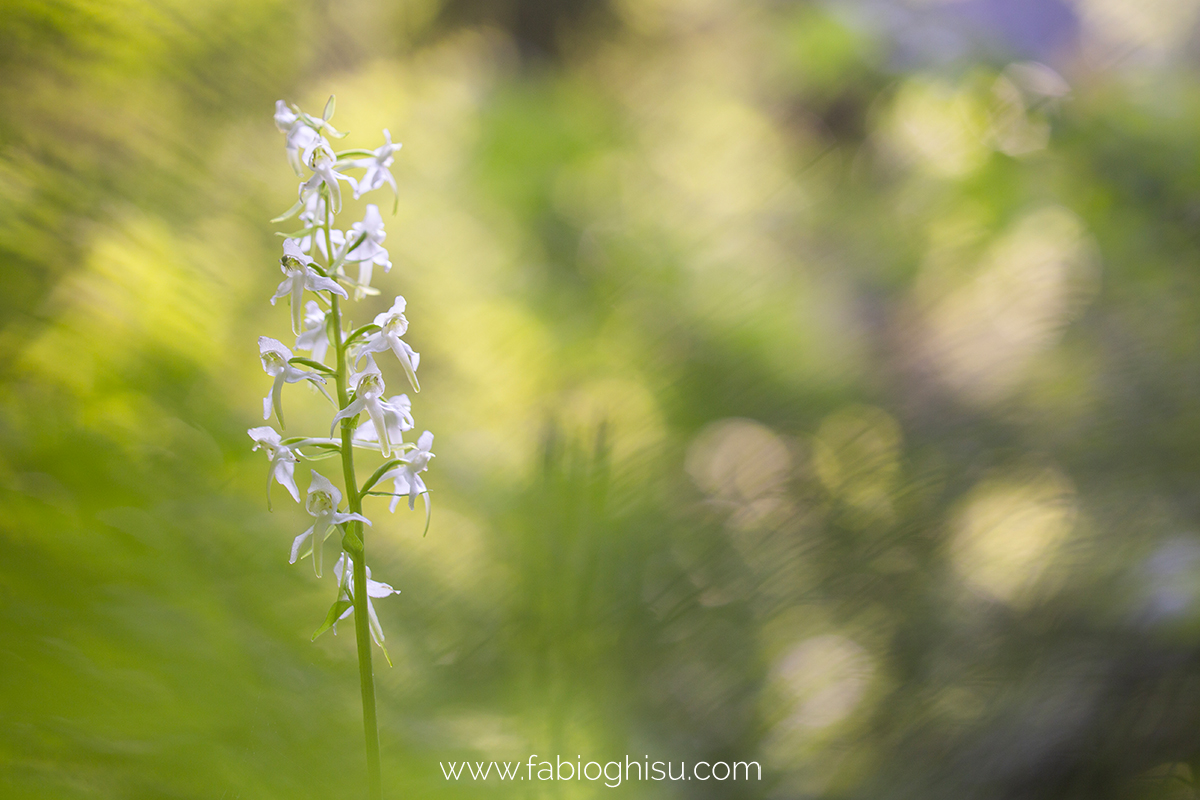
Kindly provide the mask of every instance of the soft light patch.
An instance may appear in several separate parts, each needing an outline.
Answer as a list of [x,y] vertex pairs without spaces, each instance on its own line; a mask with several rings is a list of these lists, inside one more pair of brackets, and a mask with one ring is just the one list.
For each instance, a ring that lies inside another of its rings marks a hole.
[[822,728],[835,724],[850,715],[859,703],[868,687],[873,670],[870,658],[864,649],[852,640],[840,635],[830,634],[813,637],[802,641],[783,656],[773,670],[773,678],[792,705],[792,710],[782,725],[789,727]]
[[957,285],[949,285],[956,277],[947,271],[943,275],[942,296],[924,314],[923,338],[918,351],[945,383],[971,401],[986,404],[1003,399],[1018,387],[1033,359],[1056,342],[1067,323],[1088,303],[1098,287],[1094,247],[1079,218],[1064,208],[1049,205],[1024,216],[990,246],[976,269]]
[[1169,51],[1184,44],[1191,36],[1200,8],[1199,0],[1140,0],[1134,3],[1127,0],[1075,0],[1074,4],[1083,22],[1084,30],[1093,44],[1127,53],[1132,48],[1144,48],[1153,52]]
[[1017,605],[1027,603],[1059,546],[1072,531],[1077,512],[1074,491],[1066,478],[1056,471],[1047,469],[986,480],[972,491],[954,522],[955,534],[951,544],[951,560],[956,571],[970,587],[996,600]]
[[885,146],[903,159],[914,161],[932,174],[948,178],[961,178],[977,170],[991,154],[985,139],[988,126],[986,111],[974,97],[943,82],[924,79],[911,79],[902,86],[895,100],[890,121],[884,130]]
[[791,467],[790,453],[780,438],[768,428],[752,420],[735,418],[717,421],[704,428],[689,447],[685,467],[698,488],[719,499],[740,504],[777,492],[787,478]]

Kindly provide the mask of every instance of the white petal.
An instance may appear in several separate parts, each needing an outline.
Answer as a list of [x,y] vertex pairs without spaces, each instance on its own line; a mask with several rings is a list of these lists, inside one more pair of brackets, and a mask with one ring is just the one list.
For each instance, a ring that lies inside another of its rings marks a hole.
[[293,281],[292,291],[290,297],[290,307],[292,327],[293,333],[297,335],[303,331],[303,312],[302,303],[303,299],[304,283],[299,280]]
[[315,526],[309,528],[301,534],[295,538],[292,547],[289,563],[294,564],[298,559],[300,550],[306,540],[313,534]]
[[275,377],[269,397],[273,400],[273,408],[282,429],[285,425],[282,408],[282,387],[285,377],[285,373],[281,373]]
[[317,519],[313,527],[313,561],[315,573],[318,578],[322,577],[324,543],[332,528],[330,524],[333,515],[323,512]]
[[247,433],[253,439],[256,444],[255,450],[262,445],[266,445],[273,448],[279,445],[281,440],[279,435],[271,426],[260,426],[248,430]]
[[410,357],[411,349],[401,340],[397,337],[391,336],[387,337],[391,348],[404,370],[407,377],[415,392],[420,392],[420,386],[415,374],[416,366]]
[[367,583],[369,596],[375,598],[380,598],[392,595],[401,593],[388,584],[373,580],[368,578]]
[[327,379],[317,373],[298,368],[289,364],[284,369],[282,376],[287,383],[296,383],[304,380],[308,380],[316,383],[325,384]]
[[295,278],[289,274],[278,286],[275,293],[269,300],[273,306],[277,300],[288,296],[291,291],[293,282]]
[[384,635],[374,609],[368,598],[368,605],[369,626],[372,636],[377,645],[382,646],[384,639]]
[[360,398],[353,401],[335,415],[332,421],[330,435],[332,437],[339,421],[348,418],[352,418],[359,414],[365,406],[365,399]]
[[347,292],[338,284],[334,280],[318,275],[314,272],[309,271],[306,280],[306,287],[313,291],[328,291],[344,298],[348,298]]
[[284,239],[283,246],[283,250],[286,257],[294,258],[302,264],[306,266],[313,264],[313,259],[304,253],[301,248],[299,240],[292,238]]
[[292,351],[288,348],[280,341],[266,336],[260,336],[258,342],[260,349],[260,356],[270,352],[274,352],[280,355],[285,361],[290,360],[293,356]]
[[277,128],[280,132],[287,133],[292,125],[296,122],[297,118],[296,114],[291,111],[283,100],[277,100],[274,118]]
[[294,479],[294,468],[295,464],[293,461],[281,460],[276,462],[274,473],[274,477],[279,484],[285,487],[296,502],[300,501],[298,489]]
[[386,417],[382,406],[378,398],[366,398],[366,407],[371,421],[375,428],[376,434],[381,447],[381,452],[385,458],[390,457],[392,446]]

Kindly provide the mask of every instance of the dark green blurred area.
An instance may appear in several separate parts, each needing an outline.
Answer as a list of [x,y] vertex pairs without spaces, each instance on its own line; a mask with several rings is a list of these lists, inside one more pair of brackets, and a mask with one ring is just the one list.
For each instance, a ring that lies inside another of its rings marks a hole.
[[[337,798],[362,796],[364,763],[353,638],[309,640],[337,589],[286,554],[308,517],[276,488],[274,514],[262,503],[264,460],[247,439],[269,382],[256,361],[256,336],[288,337],[287,310],[266,303],[279,277],[271,218],[291,204],[295,185],[270,113],[281,96],[315,112],[333,92],[349,147],[375,147],[385,126],[398,142],[399,213],[386,218],[393,269],[354,314],[361,325],[402,292],[422,366],[416,421],[437,434],[433,527],[421,538],[422,514],[370,508],[369,564],[403,594],[377,602],[395,668],[376,658],[386,797],[1186,798],[1200,775],[1200,149],[1200,75],[1195,61],[1197,4],[932,2],[726,3],[704,0],[160,3],[9,0],[0,18],[0,798]],[[760,761],[762,782],[499,783],[444,780],[439,761],[525,760],[532,754],[589,760]],[[321,399],[289,386],[289,422],[321,435]]]

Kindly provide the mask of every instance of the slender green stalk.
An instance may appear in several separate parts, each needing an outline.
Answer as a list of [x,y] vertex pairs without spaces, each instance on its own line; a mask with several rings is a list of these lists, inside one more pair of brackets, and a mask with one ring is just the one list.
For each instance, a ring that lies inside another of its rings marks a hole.
[[[350,553],[353,565],[353,594],[354,618],[358,657],[365,740],[369,800],[381,800],[382,794],[379,741],[376,711],[368,610],[367,579],[365,561],[365,535],[362,522],[349,522],[349,530],[358,537]],[[343,341],[342,322],[338,295],[331,293],[331,304],[333,344],[336,355],[336,379],[339,407],[344,408],[349,404],[348,367]],[[341,426],[341,454],[349,511],[358,514],[362,512],[362,499],[358,488],[353,457],[352,437],[354,419],[343,419]],[[331,242],[330,229],[332,225],[331,213],[327,202],[324,231],[328,266],[332,267],[334,253]]]

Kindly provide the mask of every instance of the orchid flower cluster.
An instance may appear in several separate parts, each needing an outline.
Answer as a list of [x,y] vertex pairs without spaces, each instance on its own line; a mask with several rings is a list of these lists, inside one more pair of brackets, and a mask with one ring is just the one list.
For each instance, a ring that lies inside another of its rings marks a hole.
[[[423,496],[428,530],[430,507],[428,490],[422,478],[432,458],[433,434],[426,430],[413,442],[405,442],[404,434],[416,429],[408,394],[389,394],[375,356],[395,358],[414,394],[420,390],[416,374],[421,358],[403,338],[408,330],[405,298],[398,296],[372,323],[355,328],[349,325],[343,303],[380,294],[371,284],[376,266],[387,272],[393,267],[384,244],[386,234],[378,205],[366,204],[364,217],[343,230],[335,220],[343,208],[343,182],[357,199],[388,184],[399,201],[396,183],[390,171],[397,145],[384,129],[384,144],[375,150],[334,150],[330,140],[345,137],[330,124],[335,102],[331,96],[320,118],[278,101],[273,119],[286,138],[286,158],[301,180],[296,204],[273,223],[297,216],[303,227],[284,236],[279,264],[284,277],[269,302],[286,301],[290,307],[293,347],[266,335],[258,338],[262,368],[273,381],[263,401],[263,419],[279,424],[251,428],[248,436],[268,456],[267,502],[270,509],[272,483],[278,483],[299,504],[296,470],[298,463],[340,457],[345,494],[326,476],[312,468],[303,507],[315,521],[291,543],[290,563],[310,557],[317,577],[323,576],[326,541],[337,531],[341,548],[333,573],[339,587],[335,601],[313,639],[354,613],[361,671],[365,655],[368,680],[370,651],[366,633],[383,649],[384,636],[371,600],[399,593],[388,584],[373,580],[365,564],[364,527],[373,524],[363,512],[363,499],[375,495],[390,496],[392,513],[403,496],[412,510],[418,495]],[[284,386],[304,382],[322,393],[335,407],[328,436],[285,436]],[[380,453],[385,460],[364,483],[358,484],[354,464],[355,449]],[[392,492],[376,489],[390,480]]]

